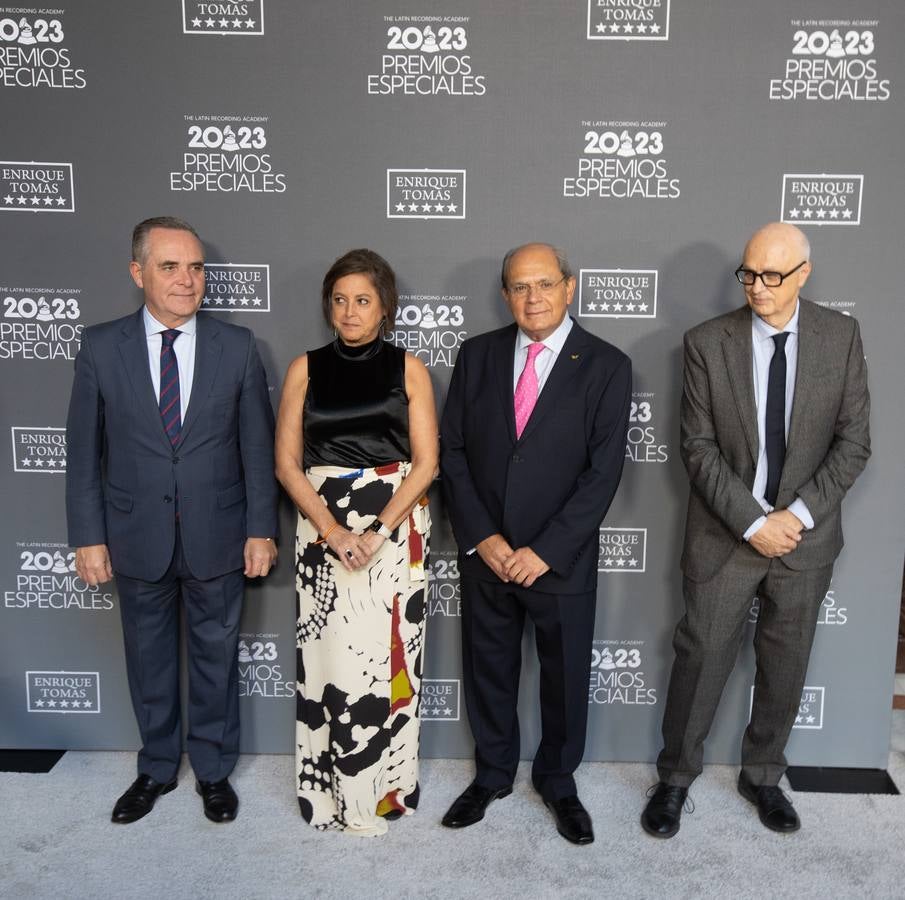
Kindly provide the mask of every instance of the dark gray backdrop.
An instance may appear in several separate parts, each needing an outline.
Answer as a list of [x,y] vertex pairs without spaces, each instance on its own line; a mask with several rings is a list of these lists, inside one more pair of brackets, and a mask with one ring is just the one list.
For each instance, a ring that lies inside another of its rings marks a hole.
[[[624,0],[410,2],[125,0],[59,6],[0,7],[0,178],[2,426],[10,433],[1,472],[5,511],[0,528],[0,746],[128,749],[138,740],[129,705],[115,591],[84,586],[73,573],[63,514],[63,432],[74,356],[81,326],[123,315],[141,302],[127,274],[130,229],[145,216],[174,213],[195,223],[208,248],[210,312],[255,329],[276,404],[288,361],[329,338],[317,312],[320,279],[333,258],[352,246],[373,246],[394,264],[404,296],[395,340],[426,359],[441,406],[460,341],[508,320],[497,289],[499,260],[508,247],[534,238],[561,244],[582,273],[573,311],[583,325],[631,354],[635,367],[633,420],[624,480],[601,534],[601,578],[590,696],[589,759],[652,760],[657,750],[674,625],[681,612],[678,558],[687,488],[677,449],[682,332],[744,301],[732,275],[749,232],[780,215],[807,228],[815,267],[806,295],[860,319],[870,368],[874,457],[844,505],[847,542],[826,601],[789,757],[795,764],[886,767],[903,537],[901,236],[905,228],[902,164],[905,11],[897,0],[728,2]],[[243,745],[247,751],[290,752],[294,707],[293,511],[285,505],[280,565],[264,585],[249,585],[241,648]],[[431,756],[467,756],[472,749],[460,691],[458,588],[453,540],[436,490],[422,751]],[[710,761],[735,760],[750,701],[753,658],[746,647],[707,747]],[[523,690],[524,750],[530,754],[537,739],[536,670],[529,662]]]

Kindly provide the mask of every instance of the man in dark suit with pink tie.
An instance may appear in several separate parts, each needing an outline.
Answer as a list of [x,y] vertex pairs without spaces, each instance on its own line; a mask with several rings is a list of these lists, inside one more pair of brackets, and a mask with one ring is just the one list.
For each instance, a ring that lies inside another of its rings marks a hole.
[[579,800],[573,774],[584,754],[591,650],[595,618],[599,527],[617,489],[622,472],[631,395],[631,363],[621,351],[584,330],[566,314],[577,284],[564,254],[548,244],[532,243],[510,250],[502,264],[502,292],[515,323],[464,342],[458,356],[441,425],[441,469],[453,530],[460,549],[464,694],[476,747],[476,778],[445,814],[443,825],[463,828],[481,820],[489,803],[510,794],[520,754],[517,706],[522,634],[526,613],[533,622],[540,665],[541,740],[533,762],[532,780],[565,838],[580,845],[594,840],[591,819]]

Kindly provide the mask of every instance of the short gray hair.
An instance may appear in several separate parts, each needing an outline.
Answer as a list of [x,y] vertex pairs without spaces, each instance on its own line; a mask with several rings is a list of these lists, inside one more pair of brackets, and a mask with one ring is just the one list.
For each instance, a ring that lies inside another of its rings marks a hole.
[[157,228],[185,231],[190,233],[201,243],[200,238],[194,228],[184,220],[170,216],[161,216],[145,219],[133,228],[131,249],[133,261],[143,264],[147,255],[147,247],[149,235],[152,229]]
[[501,284],[504,291],[508,288],[508,269],[511,259],[519,252],[528,247],[536,246],[548,248],[555,256],[561,275],[565,280],[574,277],[572,268],[564,250],[546,242],[530,242],[510,249],[503,258],[501,269]]

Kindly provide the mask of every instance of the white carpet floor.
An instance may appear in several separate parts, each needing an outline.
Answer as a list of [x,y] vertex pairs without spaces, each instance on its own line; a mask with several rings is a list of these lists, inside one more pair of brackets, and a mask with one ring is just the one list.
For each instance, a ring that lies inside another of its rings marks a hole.
[[[760,824],[753,807],[735,792],[736,769],[710,765],[692,789],[696,812],[683,815],[681,832],[668,842],[647,837],[637,823],[648,786],[656,779],[652,765],[585,763],[578,773],[580,793],[595,822],[596,842],[576,848],[558,836],[549,813],[531,789],[524,764],[514,794],[492,805],[483,823],[457,832],[439,826],[443,811],[470,779],[473,767],[467,761],[425,760],[422,766],[422,803],[416,815],[391,823],[389,835],[369,840],[316,832],[301,820],[293,793],[293,762],[289,756],[243,756],[232,780],[242,800],[238,820],[225,826],[206,821],[186,763],[178,789],[160,799],[150,816],[127,827],[109,823],[111,804],[134,777],[134,754],[71,751],[46,775],[0,773],[0,897],[21,900],[28,898],[243,898],[487,898],[493,900],[548,898],[733,898],[840,898],[905,898],[905,796],[790,793],[804,825],[795,835],[775,835]],[[896,712],[888,773],[905,792],[905,712]]]

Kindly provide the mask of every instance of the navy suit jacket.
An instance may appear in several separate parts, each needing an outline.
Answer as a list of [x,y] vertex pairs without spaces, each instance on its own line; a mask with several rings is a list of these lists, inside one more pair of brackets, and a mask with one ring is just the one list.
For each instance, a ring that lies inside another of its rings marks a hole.
[[453,530],[460,549],[460,569],[464,575],[484,580],[499,580],[476,553],[467,556],[467,551],[492,534],[501,533],[514,549],[529,545],[552,569],[536,581],[532,590],[544,593],[580,593],[596,589],[600,524],[615,494],[623,469],[631,396],[631,362],[625,354],[574,323],[520,439],[515,436],[513,372],[517,328],[514,324],[468,340],[460,347],[441,424],[441,472]]
[[172,558],[175,540],[177,495],[181,537],[186,563],[196,579],[208,579],[243,567],[245,538],[276,536],[278,491],[274,475],[273,448],[274,419],[264,372],[251,331],[198,314],[193,388],[177,445],[173,448],[164,430],[150,373],[142,309],[126,317],[85,328],[77,358],[67,424],[67,475],[66,498],[69,545],[77,547],[107,543],[115,573],[152,582],[164,576]]

